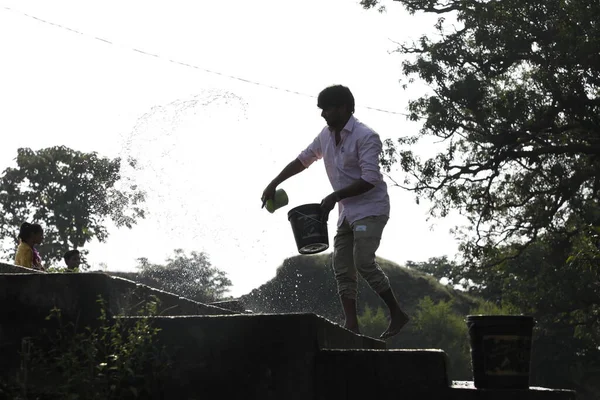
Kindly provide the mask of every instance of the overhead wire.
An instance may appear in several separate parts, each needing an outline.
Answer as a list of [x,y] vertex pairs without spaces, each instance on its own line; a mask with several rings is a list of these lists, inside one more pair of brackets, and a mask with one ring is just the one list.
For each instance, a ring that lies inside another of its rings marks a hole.
[[[245,83],[280,91],[286,92],[292,94],[316,99],[317,96],[297,91],[282,87],[264,83],[249,79],[244,78],[234,75],[224,73],[210,69],[176,60],[133,47],[124,46],[112,41],[90,34],[85,33],[69,27],[31,15],[19,10],[4,6],[5,10],[22,15],[40,22],[46,24],[83,36],[88,37],[113,46],[119,45],[120,46],[147,56],[152,57],[185,67],[194,69]],[[409,114],[370,106],[365,106],[357,105],[357,107],[368,109],[374,111],[396,115],[409,116]]]

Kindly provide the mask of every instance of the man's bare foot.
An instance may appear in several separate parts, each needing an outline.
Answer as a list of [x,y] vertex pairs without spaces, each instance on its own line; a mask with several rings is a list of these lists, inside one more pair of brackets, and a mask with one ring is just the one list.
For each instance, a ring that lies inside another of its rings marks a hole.
[[349,325],[345,324],[344,327],[344,328],[349,330],[357,334],[360,334],[360,331],[358,325]]
[[390,316],[390,322],[388,327],[385,332],[381,334],[380,339],[384,340],[392,337],[398,334],[403,327],[409,322],[409,318],[407,314],[402,311],[403,310],[397,309],[399,310]]

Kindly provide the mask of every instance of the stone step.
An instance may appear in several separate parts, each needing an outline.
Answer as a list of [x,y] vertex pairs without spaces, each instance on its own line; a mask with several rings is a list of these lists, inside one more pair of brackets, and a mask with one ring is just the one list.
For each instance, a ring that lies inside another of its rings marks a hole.
[[54,307],[61,310],[63,324],[74,323],[82,330],[87,326],[96,327],[100,313],[98,295],[105,301],[107,314],[111,316],[118,315],[140,315],[142,305],[150,299],[156,297],[161,301],[157,311],[163,315],[196,315],[209,314],[220,315],[236,314],[233,311],[193,301],[121,278],[113,277],[100,273],[10,273],[0,275],[0,351],[0,373],[8,373],[19,366],[20,361],[18,351],[21,347],[21,341],[23,337],[38,335],[44,327],[53,327],[52,321],[45,320]]
[[[465,387],[462,385],[455,385],[445,388],[433,388],[429,389],[408,387],[401,390],[391,391],[365,385],[356,385],[357,390],[350,392],[343,388],[339,388],[338,393],[332,392],[326,397],[319,394],[314,399],[341,400],[388,400],[392,399],[413,400],[525,400],[576,400],[577,396],[575,391],[570,390],[533,387],[527,390],[499,389],[495,390],[489,389],[477,389],[473,387]],[[471,386],[473,382],[469,382]]]
[[384,394],[402,393],[408,391],[447,389],[450,385],[447,370],[447,355],[441,350],[401,349],[379,350],[346,350],[336,349],[320,351],[316,358],[317,366],[316,385],[317,399],[333,399],[383,398]]
[[316,358],[321,350],[330,348],[355,349],[385,348],[385,342],[354,333],[315,314],[243,314],[227,316],[188,316],[152,318],[152,325],[160,329],[158,336],[159,341],[171,356],[174,368],[166,385],[165,393],[177,393],[178,398],[196,398],[195,396],[217,395],[221,398],[232,398],[237,395],[247,398],[303,400],[314,398],[315,388]]
[[454,382],[449,381],[447,373],[447,357],[442,350],[411,350],[392,349],[388,350],[321,350],[316,358],[315,400],[388,400],[392,399],[413,400],[435,399],[442,400],[576,400],[575,391],[534,387],[527,390],[507,389],[476,389],[472,381]]
[[498,390],[486,389],[475,389],[473,381],[454,381],[449,392],[445,398],[452,400],[546,400],[577,400],[576,392],[572,390],[557,389],[553,389],[538,387],[531,387],[527,390],[507,389]]

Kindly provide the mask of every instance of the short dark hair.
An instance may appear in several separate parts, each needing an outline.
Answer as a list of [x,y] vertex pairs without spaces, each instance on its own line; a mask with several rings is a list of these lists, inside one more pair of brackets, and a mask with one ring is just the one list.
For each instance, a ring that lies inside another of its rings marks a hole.
[[31,224],[27,222],[24,222],[20,227],[18,238],[22,240],[23,241],[28,240],[31,236],[32,235],[36,233],[43,232],[43,230],[40,224]]
[[69,260],[76,255],[78,255],[81,253],[77,250],[70,250],[65,253],[64,254],[64,258],[65,264]]
[[355,102],[354,97],[351,92],[349,88],[341,85],[334,85],[326,88],[319,93],[317,106],[322,109],[325,109],[331,107],[338,107],[344,105],[346,105],[351,113],[354,113],[355,109]]

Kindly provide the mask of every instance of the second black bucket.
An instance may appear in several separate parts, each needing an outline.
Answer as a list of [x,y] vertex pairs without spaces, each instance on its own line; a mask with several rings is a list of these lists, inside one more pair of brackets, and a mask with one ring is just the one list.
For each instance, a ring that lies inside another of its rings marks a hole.
[[468,315],[467,323],[471,344],[471,354],[474,383],[476,388],[497,389],[529,389],[530,359],[534,321],[531,316],[509,315]]
[[329,248],[328,238],[327,223],[322,223],[322,214],[320,204],[315,204],[302,205],[294,208],[288,212],[288,219],[291,224],[298,250],[300,254],[315,254],[323,251]]

